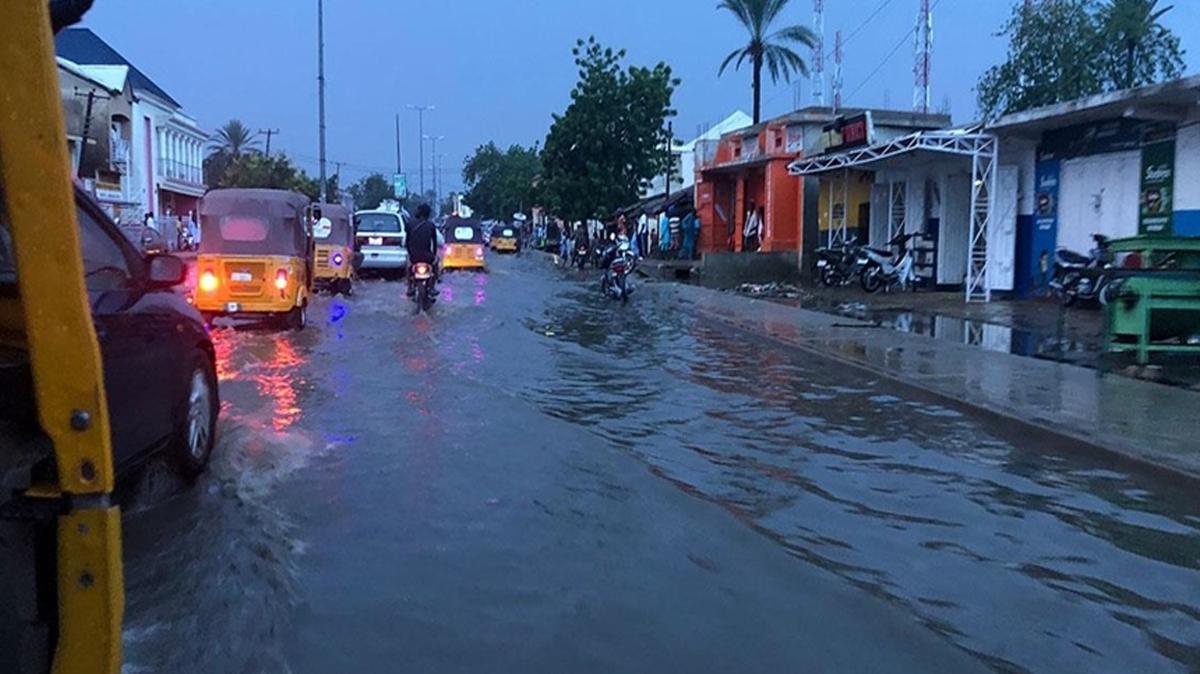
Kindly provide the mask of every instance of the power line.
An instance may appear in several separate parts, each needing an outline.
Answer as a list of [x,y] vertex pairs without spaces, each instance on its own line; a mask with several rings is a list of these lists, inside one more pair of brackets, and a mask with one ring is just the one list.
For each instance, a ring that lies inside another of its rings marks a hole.
[[[875,10],[864,19],[848,36],[843,39],[842,46],[844,47],[887,7],[894,1],[892,0],[882,0]],[[786,88],[777,92],[765,102],[771,103],[777,100],[783,93],[787,93]],[[827,60],[833,57],[837,47],[822,55],[823,59]],[[819,41],[823,36],[817,36]]]
[[[906,45],[917,29],[916,25],[910,28],[896,45],[859,85],[847,96],[847,99],[853,98],[860,90],[868,84],[901,48]],[[936,9],[942,0],[935,0],[932,9]]]

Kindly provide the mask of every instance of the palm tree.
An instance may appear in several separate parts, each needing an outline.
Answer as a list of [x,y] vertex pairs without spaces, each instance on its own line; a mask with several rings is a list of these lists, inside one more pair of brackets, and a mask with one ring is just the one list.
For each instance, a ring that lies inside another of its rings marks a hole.
[[1118,89],[1126,89],[1153,81],[1153,73],[1147,79],[1143,62],[1148,58],[1152,58],[1161,39],[1168,31],[1158,22],[1173,6],[1158,8],[1158,0],[1112,0],[1103,9],[1100,16],[1106,37],[1121,50],[1119,59],[1113,66],[1111,76]]
[[815,35],[806,27],[795,24],[770,33],[771,27],[790,0],[721,0],[717,7],[732,12],[749,33],[749,42],[728,55],[720,67],[719,76],[736,60],[735,69],[739,69],[743,63],[749,60],[753,69],[753,119],[756,124],[760,121],[761,105],[761,81],[762,69],[765,64],[773,84],[781,77],[789,82],[793,73],[807,76],[808,66],[804,59],[791,48],[788,43],[796,44],[811,48],[817,43]]
[[214,154],[221,154],[232,159],[239,157],[246,152],[257,149],[258,144],[257,133],[251,131],[240,120],[234,119],[227,122],[215,132],[211,140]]

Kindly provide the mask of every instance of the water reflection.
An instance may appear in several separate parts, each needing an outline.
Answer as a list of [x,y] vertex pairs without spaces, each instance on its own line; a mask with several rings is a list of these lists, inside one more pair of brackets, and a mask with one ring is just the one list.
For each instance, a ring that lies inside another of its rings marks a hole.
[[[1200,507],[1190,495],[1145,476],[1114,471],[1101,459],[1067,455],[1014,434],[987,432],[976,422],[935,403],[892,392],[886,384],[822,360],[805,358],[724,326],[697,321],[692,314],[643,299],[621,314],[587,294],[572,294],[524,321],[533,335],[554,341],[554,366],[521,383],[521,393],[550,414],[580,425],[646,460],[657,473],[686,490],[723,505],[798,556],[905,606],[926,624],[1005,671],[1058,672],[1194,671],[1200,664]],[[979,339],[999,346],[1008,340],[982,332]]]

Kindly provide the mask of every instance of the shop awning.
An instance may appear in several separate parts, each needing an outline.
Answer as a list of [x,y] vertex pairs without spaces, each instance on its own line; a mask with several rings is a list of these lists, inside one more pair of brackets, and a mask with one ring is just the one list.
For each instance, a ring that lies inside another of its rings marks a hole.
[[993,154],[995,149],[995,137],[982,131],[979,126],[954,129],[918,132],[871,146],[841,152],[798,159],[789,165],[789,173],[796,176],[817,175],[850,168],[868,168],[872,165],[898,156],[923,152],[957,155],[969,158],[978,154],[982,148],[990,147]]

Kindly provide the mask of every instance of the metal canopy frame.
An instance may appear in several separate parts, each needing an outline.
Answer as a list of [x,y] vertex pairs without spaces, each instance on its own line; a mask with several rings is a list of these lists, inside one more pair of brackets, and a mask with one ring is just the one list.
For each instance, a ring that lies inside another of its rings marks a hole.
[[996,209],[995,205],[998,186],[998,138],[977,128],[918,132],[883,143],[840,153],[795,160],[789,167],[789,173],[794,176],[809,176],[862,167],[902,155],[924,151],[970,158],[971,163],[971,211],[965,297],[966,301],[991,301],[991,288],[988,282],[989,260],[989,232]]

